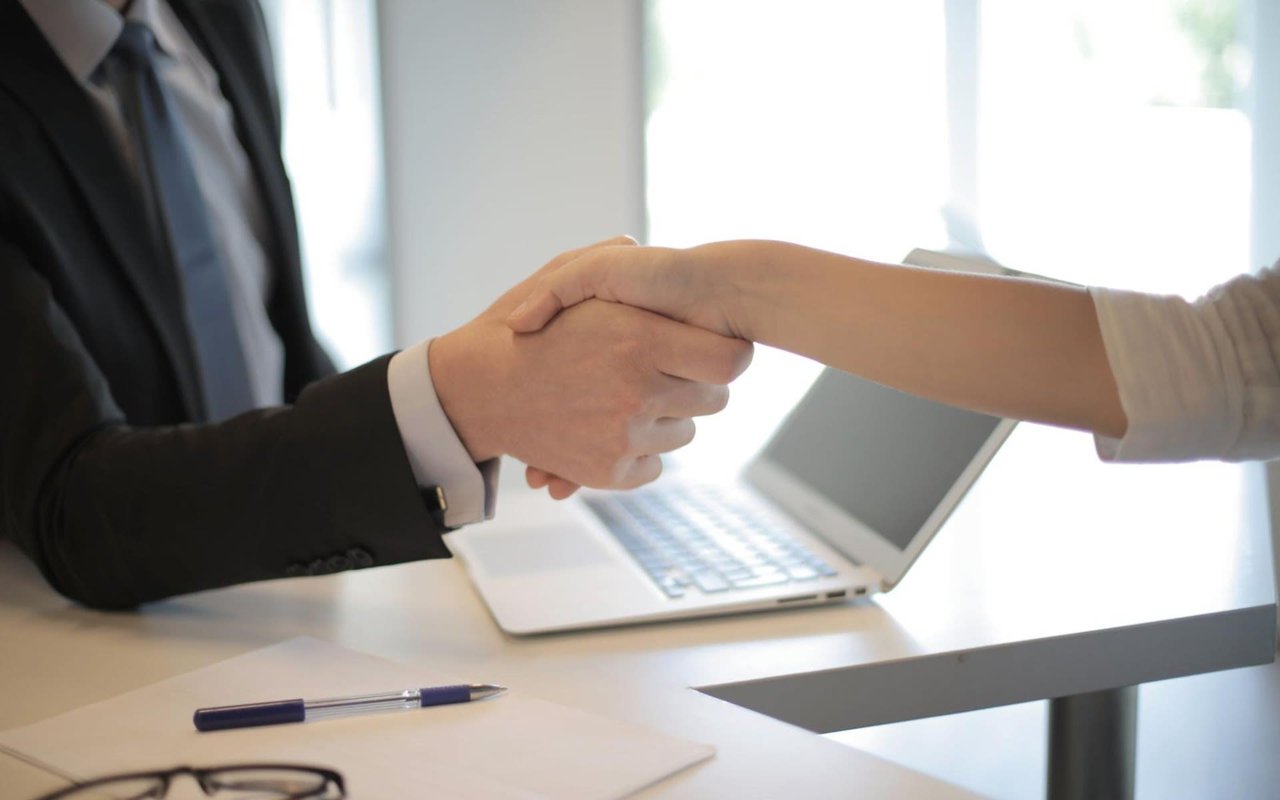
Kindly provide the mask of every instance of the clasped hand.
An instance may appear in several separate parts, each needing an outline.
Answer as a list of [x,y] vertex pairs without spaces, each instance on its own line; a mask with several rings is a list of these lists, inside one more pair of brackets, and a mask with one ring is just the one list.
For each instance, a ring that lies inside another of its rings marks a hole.
[[471,457],[478,462],[507,453],[530,465],[529,481],[536,488],[547,486],[553,498],[565,498],[580,485],[602,488],[632,488],[656,479],[662,470],[661,455],[690,443],[696,431],[692,417],[720,412],[728,401],[728,384],[745,370],[753,356],[751,343],[678,322],[663,315],[625,305],[597,300],[584,302],[560,313],[535,332],[517,334],[506,321],[543,278],[591,249],[627,247],[635,243],[623,237],[560,255],[502,297],[472,322],[432,342],[429,362],[441,404]]

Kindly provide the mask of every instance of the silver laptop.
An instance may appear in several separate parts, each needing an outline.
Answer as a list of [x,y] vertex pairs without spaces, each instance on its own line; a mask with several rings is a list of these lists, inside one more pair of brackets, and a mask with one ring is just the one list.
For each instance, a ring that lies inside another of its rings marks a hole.
[[[949,407],[908,395],[836,370],[826,369],[737,481],[720,485],[686,482],[677,474],[633,492],[584,492],[559,504],[533,492],[503,497],[497,521],[452,532],[448,539],[501,628],[516,635],[839,602],[892,588],[905,574],[1013,429],[1014,422]],[[917,251],[911,263],[925,260]]]

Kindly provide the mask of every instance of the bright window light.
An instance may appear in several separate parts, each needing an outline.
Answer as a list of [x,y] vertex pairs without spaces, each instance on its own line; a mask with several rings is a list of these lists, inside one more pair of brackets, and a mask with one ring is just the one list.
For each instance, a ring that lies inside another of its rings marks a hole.
[[298,216],[309,305],[315,331],[341,370],[351,367],[392,349],[389,276],[385,247],[383,176],[375,9],[373,0],[270,0],[262,4],[272,30],[284,118],[284,156],[292,180]]
[[[650,244],[681,246],[729,238],[778,238],[876,260],[899,261],[914,247],[968,249],[1020,269],[1090,284],[1193,295],[1250,267],[1250,124],[1236,100],[1249,68],[1237,40],[1238,0],[1144,0],[1051,4],[998,0],[907,0],[891,3],[854,3],[841,0],[650,0],[648,38],[647,206]],[[762,347],[752,369],[738,383],[728,413],[700,422],[699,439],[685,453],[685,465],[719,471],[741,463],[759,446],[817,373],[815,365]]]

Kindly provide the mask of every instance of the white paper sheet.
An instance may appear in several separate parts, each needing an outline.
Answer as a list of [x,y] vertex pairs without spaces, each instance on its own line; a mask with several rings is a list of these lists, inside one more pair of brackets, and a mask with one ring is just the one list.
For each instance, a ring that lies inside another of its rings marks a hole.
[[641,727],[529,697],[514,685],[506,695],[484,701],[297,724],[205,733],[195,732],[191,715],[196,708],[302,697],[313,699],[482,680],[486,676],[442,676],[310,638],[296,638],[28,726],[0,733],[0,747],[63,776],[79,780],[121,771],[272,761],[313,764],[338,770],[345,776],[349,795],[356,800],[558,798],[620,798],[713,755],[714,747],[662,735]]

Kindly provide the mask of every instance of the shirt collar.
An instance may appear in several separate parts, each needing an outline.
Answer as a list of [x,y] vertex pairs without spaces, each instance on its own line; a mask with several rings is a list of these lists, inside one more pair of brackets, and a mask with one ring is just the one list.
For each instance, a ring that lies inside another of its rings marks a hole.
[[18,0],[74,78],[83,83],[88,83],[92,75],[111,50],[123,29],[125,18],[145,24],[152,30],[160,51],[174,58],[181,52],[174,27],[173,15],[161,12],[161,0],[133,0],[124,16],[102,0]]
[[18,0],[22,5],[70,73],[80,82],[87,83],[90,76],[112,48],[123,27],[123,21],[119,13],[101,0]]

